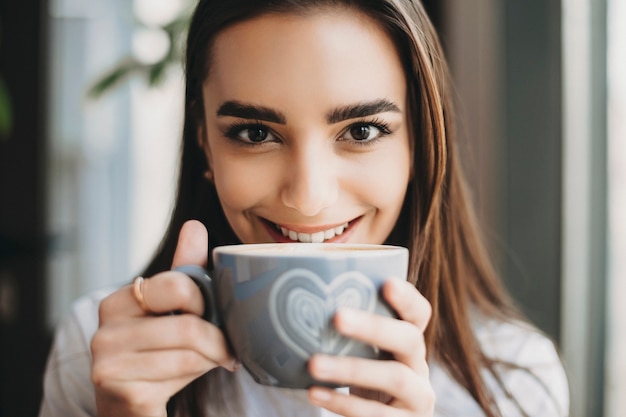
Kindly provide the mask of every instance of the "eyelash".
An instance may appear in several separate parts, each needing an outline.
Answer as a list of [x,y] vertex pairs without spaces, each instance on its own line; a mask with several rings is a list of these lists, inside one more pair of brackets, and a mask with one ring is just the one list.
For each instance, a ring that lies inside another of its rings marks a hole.
[[276,137],[279,137],[269,127],[262,122],[259,121],[255,122],[236,122],[229,126],[224,133],[225,137],[242,146],[253,147],[258,147],[269,142],[262,142],[256,143],[243,141],[239,136],[244,130],[248,129],[261,128],[265,130],[270,134]]
[[[274,142],[273,141],[253,143],[244,141],[240,138],[240,134],[247,129],[263,129],[276,138],[281,138],[274,131],[261,121],[254,122],[236,122],[227,128],[224,134],[227,138],[235,142],[240,146],[255,147]],[[356,146],[370,146],[376,143],[386,136],[393,133],[388,123],[376,117],[372,119],[359,121],[352,123],[343,130],[339,136],[339,141],[347,141],[350,139],[342,139],[345,134],[355,127],[362,126],[370,126],[376,128],[380,132],[378,136],[369,140],[350,140]]]
[[354,140],[350,141],[357,146],[361,146],[364,147],[373,145],[377,143],[385,137],[393,133],[390,128],[389,123],[386,122],[376,117],[372,119],[368,120],[359,121],[351,124],[344,129],[341,135],[342,136],[349,132],[353,128],[359,126],[370,126],[376,128],[380,132],[378,136],[372,139],[364,141]]

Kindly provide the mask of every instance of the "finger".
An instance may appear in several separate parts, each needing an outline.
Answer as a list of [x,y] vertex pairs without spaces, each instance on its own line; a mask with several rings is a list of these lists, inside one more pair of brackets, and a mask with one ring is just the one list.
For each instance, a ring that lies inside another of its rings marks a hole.
[[91,345],[94,356],[112,356],[117,352],[138,352],[145,353],[175,350],[188,350],[196,352],[206,359],[207,363],[217,364],[231,370],[235,370],[238,364],[228,349],[224,335],[220,329],[196,316],[190,314],[153,317],[143,320],[138,320],[122,325],[114,325],[103,328],[93,336]]
[[150,311],[146,312],[135,297],[133,285],[127,285],[106,298],[99,304],[100,324],[128,318],[130,316],[138,317],[150,314],[162,314],[176,311],[202,315],[204,311],[204,301],[199,288],[190,278],[181,272],[168,271],[163,272],[143,281],[142,289],[144,304]]
[[[408,367],[396,361],[382,361],[351,357],[342,357],[323,355],[316,355],[310,359],[309,370],[314,378],[343,385],[348,385],[386,393],[392,396],[395,400],[390,403],[395,407],[399,407],[409,410],[422,412],[429,410],[432,405],[434,394],[428,378],[417,374]],[[351,410],[356,415],[362,415]]]
[[[402,408],[401,404],[394,401],[388,404],[382,403],[376,400],[366,399],[353,395],[349,395],[326,388],[316,386],[309,389],[308,394],[309,400],[313,405],[324,408],[336,414],[348,417],[369,417],[392,416],[417,416],[432,416],[434,411],[435,401],[435,394],[428,384],[420,384],[425,387],[424,395],[419,397],[419,404],[416,410]],[[415,386],[415,391],[421,390],[419,386]]]
[[174,271],[167,271],[155,275],[149,279],[144,280],[143,285],[143,293],[144,305],[148,308],[150,312],[157,314],[169,313],[173,311],[190,313],[200,316],[203,314],[205,306],[201,291],[193,280],[191,280],[185,273]]
[[191,264],[206,267],[208,256],[208,234],[204,225],[200,222],[196,220],[189,220],[183,224],[179,236],[177,246],[173,258],[172,269],[184,265]]
[[[121,381],[117,379],[100,379],[97,374],[92,374],[92,380],[95,389],[96,401],[98,408],[98,414],[115,415],[161,416],[166,408],[163,399],[169,399],[174,393],[178,392],[198,376],[188,376],[167,380],[163,380],[157,383],[142,381]],[[112,407],[111,400],[115,403]]]
[[92,378],[104,381],[114,380],[119,381],[139,381],[154,382],[182,378],[189,380],[193,379],[219,366],[194,350],[188,349],[171,349],[173,350],[144,352],[140,354],[130,352],[122,357],[116,356],[114,360],[101,359],[97,356],[92,365]]
[[405,364],[418,372],[427,374],[428,368],[426,361],[426,350],[423,333],[414,324],[401,320],[381,316],[360,310],[340,308],[335,315],[334,322],[336,329],[343,335],[377,347],[382,350],[392,353],[396,360]]
[[385,283],[382,290],[383,296],[401,319],[414,324],[423,332],[426,328],[431,317],[432,311],[431,305],[425,297],[411,284],[407,281],[394,278],[390,278]]
[[[322,407],[336,414],[348,417],[356,416],[361,417],[377,417],[391,414],[388,406],[382,403],[335,391],[331,389],[316,386],[309,389],[308,392],[309,401],[315,406]],[[399,416],[404,414],[396,413]]]

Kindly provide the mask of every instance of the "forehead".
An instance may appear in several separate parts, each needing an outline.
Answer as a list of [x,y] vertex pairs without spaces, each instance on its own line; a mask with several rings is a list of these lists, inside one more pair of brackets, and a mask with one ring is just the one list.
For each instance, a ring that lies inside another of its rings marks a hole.
[[313,11],[305,14],[268,14],[236,24],[224,30],[216,37],[211,55],[212,59],[208,78],[205,82],[205,88],[209,88],[212,94],[225,99],[249,100],[253,98],[275,99],[285,99],[288,106],[294,101],[323,99],[327,101],[342,102],[349,96],[351,100],[364,100],[383,97],[390,97],[403,102],[406,88],[403,69],[395,46],[391,39],[376,21],[362,13],[351,9],[332,8]]

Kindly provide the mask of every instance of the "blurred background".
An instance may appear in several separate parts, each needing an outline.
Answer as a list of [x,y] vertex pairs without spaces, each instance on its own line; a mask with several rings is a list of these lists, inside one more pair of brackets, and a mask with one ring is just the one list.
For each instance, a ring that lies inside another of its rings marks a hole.
[[[54,328],[78,296],[95,289],[128,282],[147,262],[164,231],[174,191],[177,151],[182,129],[183,84],[180,58],[186,20],[195,0],[0,0],[0,417],[37,415],[41,393],[42,375]],[[626,243],[626,25],[626,1],[617,0],[423,0],[440,33],[452,68],[458,105],[462,155],[489,247],[509,288],[529,318],[557,342],[570,377],[573,416],[622,417],[626,415]]]

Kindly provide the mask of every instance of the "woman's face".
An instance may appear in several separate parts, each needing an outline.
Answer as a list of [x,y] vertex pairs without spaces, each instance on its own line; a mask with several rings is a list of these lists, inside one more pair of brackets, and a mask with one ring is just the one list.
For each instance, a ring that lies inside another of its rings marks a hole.
[[382,243],[390,233],[399,215],[411,173],[411,162],[406,103],[406,83],[401,63],[391,39],[369,18],[351,11],[331,10],[305,15],[266,15],[229,27],[217,36],[212,51],[210,73],[203,87],[206,131],[200,133],[223,210],[232,228],[243,243],[303,241],[326,242]]

